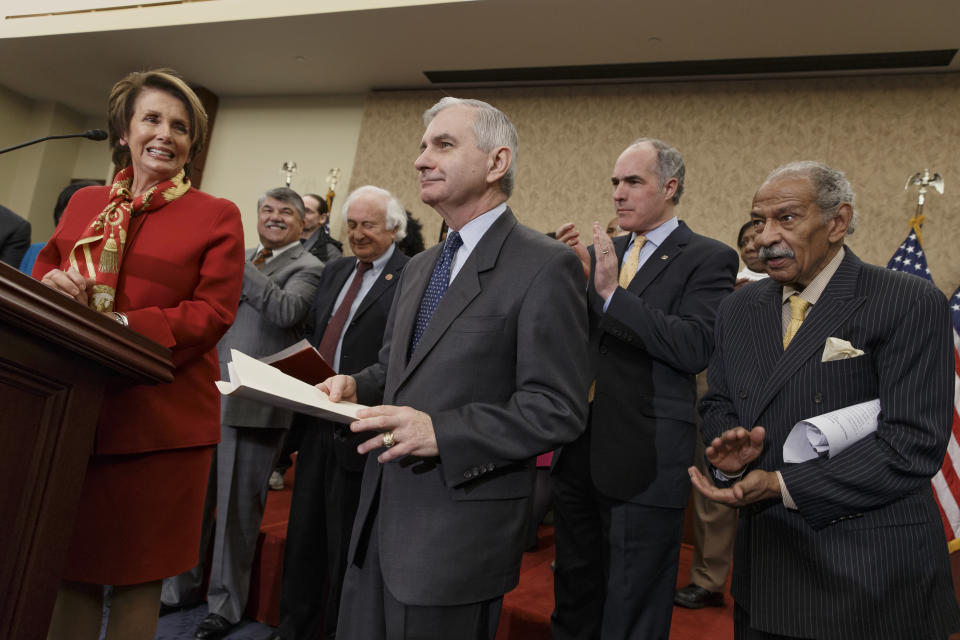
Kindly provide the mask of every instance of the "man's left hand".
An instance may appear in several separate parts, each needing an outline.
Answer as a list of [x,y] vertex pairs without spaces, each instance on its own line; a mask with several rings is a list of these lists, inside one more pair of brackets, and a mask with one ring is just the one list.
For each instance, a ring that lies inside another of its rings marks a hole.
[[691,466],[688,471],[692,483],[700,493],[713,501],[733,507],[742,507],[758,501],[774,498],[781,498],[780,484],[776,473],[757,469],[750,472],[742,479],[729,488],[718,488],[695,467]]
[[363,454],[378,448],[384,448],[384,438],[388,432],[392,435],[394,444],[378,456],[378,462],[385,463],[409,455],[425,458],[439,456],[439,451],[431,417],[427,414],[408,407],[383,405],[359,410],[357,415],[360,419],[350,424],[351,432],[378,432],[376,436],[362,443],[358,448],[358,453]]
[[618,288],[619,270],[619,265],[612,241],[600,227],[599,222],[595,221],[593,225],[593,243],[595,254],[594,277],[594,287],[601,299],[605,300]]

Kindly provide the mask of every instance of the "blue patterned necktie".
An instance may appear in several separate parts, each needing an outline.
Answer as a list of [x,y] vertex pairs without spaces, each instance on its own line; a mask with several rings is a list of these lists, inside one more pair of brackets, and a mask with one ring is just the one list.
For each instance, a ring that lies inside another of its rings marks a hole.
[[439,259],[434,268],[428,285],[421,300],[418,312],[409,354],[414,352],[435,310],[449,285],[452,261],[457,251],[463,243],[458,231],[451,230],[448,235]]

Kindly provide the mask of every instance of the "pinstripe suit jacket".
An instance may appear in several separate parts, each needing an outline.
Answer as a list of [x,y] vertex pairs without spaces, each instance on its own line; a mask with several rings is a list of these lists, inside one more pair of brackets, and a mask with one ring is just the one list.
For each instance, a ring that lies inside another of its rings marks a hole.
[[[231,360],[230,349],[234,348],[256,358],[272,354],[297,342],[302,335],[304,323],[317,289],[323,264],[298,244],[282,253],[259,268],[251,264],[257,249],[247,249],[242,294],[234,323],[217,345],[221,376],[227,376],[227,363]],[[248,400],[229,397],[221,397],[221,422],[226,425],[252,427],[289,428],[293,412]]]
[[[748,285],[727,298],[720,308],[716,325],[717,347],[708,371],[709,392],[701,404],[704,438],[708,441],[730,427],[763,425],[767,430],[763,454],[750,467],[780,471],[799,511],[787,510],[780,501],[766,501],[741,510],[734,560],[733,598],[750,613],[751,626],[768,632],[808,638],[944,638],[960,628],[942,527],[929,481],[943,461],[952,415],[952,369],[950,319],[944,295],[925,280],[862,263],[850,250],[788,348],[782,349],[781,284],[771,279]],[[878,431],[835,457],[784,465],[781,448],[796,421],[878,397],[881,403]],[[866,353],[858,358],[822,363],[821,357],[827,337],[846,339]]]

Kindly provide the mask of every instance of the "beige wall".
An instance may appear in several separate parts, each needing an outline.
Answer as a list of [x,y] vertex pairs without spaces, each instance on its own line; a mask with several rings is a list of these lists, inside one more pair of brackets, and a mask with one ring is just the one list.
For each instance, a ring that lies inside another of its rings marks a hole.
[[[846,171],[857,194],[861,228],[847,242],[865,261],[885,265],[908,231],[907,222],[916,205],[916,192],[902,190],[907,177],[928,167],[946,177],[946,194],[929,197],[924,239],[934,280],[941,289],[951,293],[960,283],[960,215],[960,75],[941,75],[649,84],[483,90],[455,94],[489,100],[512,118],[520,135],[518,182],[511,204],[523,222],[546,233],[569,219],[585,230],[594,219],[604,223],[613,216],[609,177],[616,157],[635,137],[660,137],[680,148],[687,161],[687,190],[677,211],[695,230],[733,245],[739,225],[747,219],[752,195],[767,173],[777,165],[796,159],[816,159]],[[394,191],[424,224],[428,247],[436,241],[441,219],[419,200],[413,162],[423,127],[420,114],[442,95],[439,91],[372,94],[367,102],[350,186],[371,182]]]
[[[81,140],[72,175],[72,179],[83,179],[102,180],[106,182],[112,181],[113,177],[112,173],[113,165],[109,148],[107,141],[96,142]],[[105,114],[86,118],[85,124],[81,126],[82,130],[98,129],[107,130],[106,118]]]
[[[205,171],[203,190],[236,202],[243,213],[247,246],[256,245],[255,202],[264,190],[282,184],[280,165],[288,159],[297,162],[299,169],[291,185],[299,192],[327,193],[326,174],[331,167],[341,167],[342,176],[334,206],[335,214],[347,193],[363,111],[364,96],[343,96],[331,98],[307,97],[237,98],[221,100]],[[49,141],[0,156],[0,202],[32,222],[34,241],[42,241],[52,233],[52,210],[60,190],[74,178],[109,179],[112,166],[107,143],[80,139]],[[78,132],[93,128],[106,128],[103,116],[84,116],[53,102],[36,102],[0,87],[0,147],[47,135]],[[339,232],[339,217],[333,217],[333,232]]]
[[203,190],[214,195],[227,198],[237,203],[243,215],[246,246],[254,246],[258,243],[255,214],[257,198],[266,190],[283,184],[281,168],[284,161],[296,161],[298,168],[290,186],[300,193],[313,192],[323,195],[327,192],[326,176],[330,168],[339,167],[342,172],[335,201],[331,229],[335,236],[339,231],[339,206],[347,195],[363,113],[364,96],[326,97],[221,98],[204,174]]
[[[745,220],[753,192],[770,168],[799,157],[821,160],[847,171],[857,193],[862,227],[848,242],[863,259],[884,265],[907,232],[907,221],[915,206],[915,191],[902,190],[906,177],[926,167],[945,175],[946,194],[929,196],[924,240],[935,282],[946,292],[960,285],[960,262],[954,258],[960,239],[960,153],[960,75],[927,75],[845,78],[502,89],[461,93],[493,102],[510,114],[520,133],[518,188],[510,203],[526,224],[545,232],[570,219],[585,229],[595,219],[603,223],[613,215],[608,178],[617,154],[638,135],[659,136],[678,146],[687,158],[687,190],[678,212],[694,229],[732,244],[740,221]],[[281,183],[280,165],[287,159],[299,163],[292,187],[300,191],[326,192],[325,176],[332,166],[343,170],[333,217],[333,234],[341,239],[339,208],[350,188],[372,182],[395,192],[423,223],[428,246],[436,241],[440,217],[420,202],[413,163],[422,131],[421,112],[442,95],[440,91],[375,93],[369,96],[238,98],[222,99],[203,183],[204,191],[236,201],[244,214],[247,246],[256,244],[254,205],[261,191]],[[0,201],[32,221],[35,241],[47,237],[55,194],[72,178],[104,178],[109,172],[109,153],[104,142],[55,140],[0,157]],[[53,103],[36,103],[0,87],[0,147],[38,136],[104,126],[101,118],[82,116]]]
[[[0,86],[0,148],[15,145],[28,139],[32,131],[30,124],[33,102],[22,96]],[[21,150],[13,151],[0,156],[0,203],[13,209],[15,194],[17,190],[17,168],[26,160],[20,156],[28,152],[29,148]]]
[[[33,242],[44,241],[53,231],[52,213],[59,191],[74,178],[88,178],[105,179],[110,169],[109,152],[105,143],[79,139],[64,139],[44,142],[7,153],[0,157],[0,202],[31,222]],[[102,126],[101,119],[88,118],[60,104],[51,102],[36,102],[0,87],[0,148],[44,136],[75,133]]]

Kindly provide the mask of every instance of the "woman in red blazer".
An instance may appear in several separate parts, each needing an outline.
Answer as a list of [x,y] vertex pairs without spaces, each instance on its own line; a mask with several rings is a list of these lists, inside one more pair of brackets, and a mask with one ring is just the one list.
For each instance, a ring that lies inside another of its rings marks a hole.
[[153,639],[156,627],[161,579],[192,568],[198,555],[201,513],[214,446],[219,441],[219,398],[213,383],[220,376],[214,347],[233,321],[242,287],[243,235],[239,211],[233,203],[192,189],[188,178],[189,162],[200,151],[207,132],[207,115],[195,93],[171,70],[132,73],[113,87],[107,108],[115,166],[123,167],[111,186],[84,188],[72,198],[55,233],[37,259],[33,276],[172,350],[175,380],[168,384],[130,386],[119,384],[105,393],[63,578],[48,638],[97,639],[101,624],[104,585],[113,585],[108,636]]

